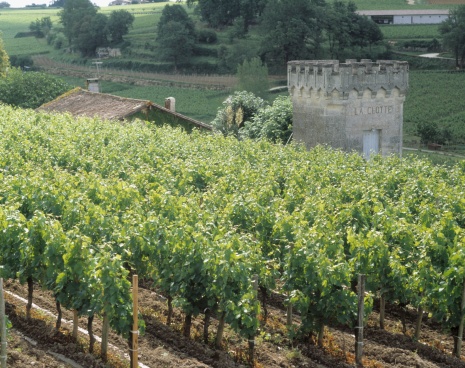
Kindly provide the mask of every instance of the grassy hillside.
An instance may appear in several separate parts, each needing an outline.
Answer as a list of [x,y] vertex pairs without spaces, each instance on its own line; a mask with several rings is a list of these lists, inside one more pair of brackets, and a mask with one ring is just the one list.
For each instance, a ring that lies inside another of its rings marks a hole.
[[[123,54],[121,58],[104,60],[107,64],[123,69],[149,70],[163,72],[172,71],[172,65],[160,59],[156,38],[156,26],[160,18],[163,7],[169,2],[149,4],[138,4],[127,6],[104,7],[99,10],[106,15],[113,11],[123,9],[132,13],[136,17],[133,27],[125,38],[127,42],[123,45]],[[61,28],[57,14],[58,9],[5,9],[0,14],[0,18],[6,50],[11,55],[31,55],[41,53],[47,53],[51,58],[77,63],[86,62],[77,54],[69,54],[61,50],[56,50],[47,44],[44,39],[37,40],[33,37],[14,38],[20,32],[27,32],[30,23],[35,20],[46,16],[50,17],[54,23],[54,29]],[[248,58],[255,56],[260,47],[262,36],[258,31],[257,26],[252,26],[247,38],[230,40],[230,29],[215,30],[218,37],[218,42],[212,45],[198,44],[196,53],[190,60],[190,72],[210,73],[220,71],[234,72],[237,64]],[[383,26],[382,30],[387,40],[437,38],[437,26],[419,25],[411,26]],[[412,9],[429,8],[433,6],[418,2],[414,5],[407,5],[406,0],[397,0],[386,2],[382,2],[374,0],[356,0],[357,9]],[[187,11],[195,21],[198,31],[206,27],[195,13],[193,8],[185,6]],[[228,55],[219,62],[218,55],[222,53]],[[283,73],[285,68],[273,70]],[[347,55],[351,57],[358,57],[355,55]]]
[[[404,108],[405,136],[407,141],[414,144],[419,138],[415,136],[417,124],[422,121],[438,120],[442,125],[448,126],[461,141],[465,141],[465,136],[462,132],[463,119],[461,97],[465,92],[465,74],[431,73],[419,73],[411,71],[411,86]],[[170,87],[168,82],[163,86],[143,86],[119,82],[102,81],[103,92],[129,97],[147,99],[163,105],[165,97],[172,96],[176,98],[177,111],[207,123],[213,119],[218,108],[230,92],[228,90],[220,91],[184,88],[179,88],[179,82]],[[15,38],[18,33],[28,31],[29,24],[36,19],[48,16],[52,19],[55,27],[60,27],[57,9],[3,9],[0,13],[1,28],[6,49],[10,55],[22,55],[45,54],[49,58],[87,65],[90,77],[95,75],[92,69],[92,60],[83,60],[76,54],[70,54],[54,49],[46,43],[45,39],[37,39],[33,37]],[[132,70],[138,65],[165,64],[157,60],[156,49],[156,26],[163,8],[168,3],[157,3],[119,7],[110,7],[100,8],[101,12],[108,14],[112,11],[122,9],[130,11],[135,17],[134,27],[126,37],[130,44],[125,51],[125,55],[115,61],[123,65],[127,63]],[[261,41],[261,36],[253,26],[249,37],[242,40],[235,40],[231,43],[228,36],[228,29],[217,30],[218,43],[204,47],[214,51],[224,46],[231,51],[232,63],[246,56],[253,56]],[[387,25],[381,27],[386,40],[400,42],[411,39],[426,39],[439,38],[437,25],[403,25],[399,26]],[[395,0],[387,2],[376,0],[355,0],[359,9],[407,9],[434,7],[423,1],[419,4],[407,6],[405,0]],[[216,63],[216,58],[211,56],[198,56],[192,61]],[[67,81],[76,86],[84,86],[84,78],[66,77]],[[195,20],[198,29],[205,27],[194,14],[193,9],[185,7]],[[105,59],[103,66],[103,72],[115,59]],[[432,63],[426,59],[423,64]],[[396,56],[401,59],[407,56]],[[167,75],[165,81],[171,78]]]

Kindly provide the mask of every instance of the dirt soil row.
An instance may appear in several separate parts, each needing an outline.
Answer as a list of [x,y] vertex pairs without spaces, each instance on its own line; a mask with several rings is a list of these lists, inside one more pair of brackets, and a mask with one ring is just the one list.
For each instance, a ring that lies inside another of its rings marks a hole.
[[[180,311],[175,311],[174,321],[171,326],[166,326],[167,307],[164,298],[152,291],[140,287],[139,305],[146,324],[146,332],[139,339],[139,361],[147,368],[201,368],[205,367],[220,368],[246,367],[246,342],[227,328],[222,349],[215,349],[213,344],[217,321],[210,326],[209,344],[202,343],[203,327],[201,316],[194,320],[190,339],[183,337],[181,331],[183,315]],[[57,368],[74,366],[53,355],[58,353],[75,363],[74,367],[97,368],[109,367],[113,368],[128,367],[128,346],[125,340],[115,334],[110,335],[110,360],[107,364],[98,357],[98,343],[95,356],[88,353],[87,336],[82,334],[77,342],[71,336],[72,325],[64,323],[59,332],[54,329],[55,320],[36,308],[31,319],[25,319],[25,303],[7,294],[7,313],[13,324],[9,337],[8,366],[14,368],[28,366]],[[407,315],[407,335],[402,334],[399,312],[394,306],[390,306],[385,331],[377,327],[379,315],[372,312],[365,330],[364,367],[418,367],[465,368],[465,362],[450,355],[453,345],[452,337],[441,333],[435,325],[428,321],[423,326],[420,341],[416,342],[410,337],[413,333],[415,317],[413,311]],[[260,332],[256,339],[256,367],[278,368],[309,367],[323,368],[328,367],[354,367],[354,332],[346,328],[330,328],[326,330],[323,349],[315,346],[313,342],[300,342],[292,348],[285,332],[286,315],[283,309],[277,305],[268,307],[268,322],[262,325]],[[34,288],[34,303],[41,308],[55,313],[55,302],[50,293]],[[5,289],[26,299],[27,293],[26,287],[8,280],[5,284]],[[101,320],[94,319],[94,333],[101,337]],[[72,312],[63,310],[63,319],[72,320]],[[80,318],[80,327],[86,329],[87,319]],[[299,319],[295,317],[294,323],[298,323]]]

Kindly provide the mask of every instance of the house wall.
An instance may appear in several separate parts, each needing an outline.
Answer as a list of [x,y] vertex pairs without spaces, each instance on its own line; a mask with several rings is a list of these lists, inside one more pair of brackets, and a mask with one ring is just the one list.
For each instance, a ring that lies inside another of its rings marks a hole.
[[395,15],[393,18],[393,23],[396,24],[437,24],[441,23],[448,18],[448,15]]
[[407,62],[381,61],[374,63],[370,60],[355,61],[349,60],[341,64],[333,59],[324,61],[293,61],[288,63],[288,87],[293,103],[293,138],[311,148],[319,144],[327,144],[335,148],[363,153],[367,137],[375,133],[379,139],[378,150],[383,155],[395,154],[402,155],[403,104],[408,86],[408,66]]
[[150,122],[158,126],[169,125],[173,127],[182,127],[185,131],[190,132],[195,129],[199,129],[207,131],[211,131],[211,126],[205,124],[200,127],[199,122],[195,122],[194,120],[180,114],[170,112],[167,110],[152,106],[153,107],[144,112],[139,112],[130,116],[130,120],[139,119]]

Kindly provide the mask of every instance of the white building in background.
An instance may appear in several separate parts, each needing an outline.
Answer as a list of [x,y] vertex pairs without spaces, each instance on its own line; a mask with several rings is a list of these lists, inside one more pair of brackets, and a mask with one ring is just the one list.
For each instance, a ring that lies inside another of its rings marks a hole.
[[399,25],[404,24],[437,24],[441,23],[449,17],[449,10],[445,9],[437,10],[426,9],[428,10],[369,10],[357,11],[358,14],[368,16],[375,22],[379,24],[395,24]]

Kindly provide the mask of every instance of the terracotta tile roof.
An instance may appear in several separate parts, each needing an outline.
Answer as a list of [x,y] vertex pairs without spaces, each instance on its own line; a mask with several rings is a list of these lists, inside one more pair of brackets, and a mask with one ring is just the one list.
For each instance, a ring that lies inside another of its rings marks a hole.
[[211,126],[178,113],[169,110],[162,106],[153,103],[147,100],[130,99],[108,94],[92,92],[86,90],[78,87],[69,91],[55,99],[37,108],[37,111],[69,113],[75,116],[95,117],[106,120],[123,120],[136,113],[151,109],[157,109],[202,128],[211,130]]

